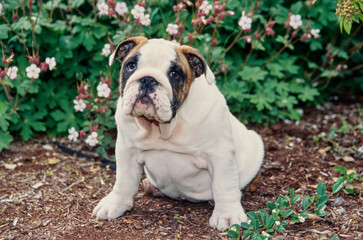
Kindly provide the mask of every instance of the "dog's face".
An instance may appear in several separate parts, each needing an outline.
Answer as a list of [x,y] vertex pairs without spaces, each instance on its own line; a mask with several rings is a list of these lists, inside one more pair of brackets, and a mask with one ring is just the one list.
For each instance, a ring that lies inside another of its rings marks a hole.
[[124,114],[136,117],[142,117],[162,123],[166,123],[170,122],[187,96],[191,85],[195,79],[203,74],[212,74],[198,50],[188,46],[178,46],[170,42],[163,39],[155,39],[149,40],[144,37],[136,37],[126,40],[119,44],[110,58],[110,65],[113,64],[115,58],[119,59],[122,63],[120,74],[120,89],[122,105],[122,110]]

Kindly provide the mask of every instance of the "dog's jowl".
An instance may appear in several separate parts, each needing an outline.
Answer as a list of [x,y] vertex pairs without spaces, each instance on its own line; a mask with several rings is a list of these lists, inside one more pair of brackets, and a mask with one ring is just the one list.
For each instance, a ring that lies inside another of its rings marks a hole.
[[147,39],[143,37],[135,37],[120,43],[109,59],[112,65],[117,57],[122,63],[120,74],[120,96],[117,104],[116,119],[118,133],[116,145],[116,181],[112,191],[100,201],[93,211],[93,215],[100,219],[115,219],[133,207],[133,199],[137,192],[143,171],[152,187],[159,190],[163,195],[176,199],[185,199],[191,201],[200,201],[215,200],[214,210],[209,221],[211,227],[224,230],[230,225],[246,221],[247,217],[241,205],[241,191],[257,174],[262,163],[264,154],[263,143],[259,135],[248,129],[230,113],[225,99],[216,86],[213,74],[198,50],[188,46],[179,46],[162,39]]

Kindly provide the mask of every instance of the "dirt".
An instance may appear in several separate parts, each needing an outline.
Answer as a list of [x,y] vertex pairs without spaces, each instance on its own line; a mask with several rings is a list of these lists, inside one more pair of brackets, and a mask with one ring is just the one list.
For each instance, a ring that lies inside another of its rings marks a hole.
[[[81,157],[73,156],[62,151],[53,143],[57,142],[64,146],[75,149],[81,149],[80,145],[72,145],[64,138],[51,139],[43,135],[28,142],[16,141],[9,150],[3,151],[0,156],[0,239],[229,239],[226,233],[211,229],[208,222],[214,207],[208,203],[192,203],[164,198],[156,198],[145,193],[141,189],[135,198],[134,207],[122,217],[112,221],[98,221],[91,217],[91,212],[99,200],[111,191],[115,178],[115,172],[109,168],[101,168],[99,162],[88,161]],[[362,185],[358,180],[351,186],[357,194],[349,195],[344,191],[331,195],[332,186],[340,174],[332,168],[338,165],[343,166],[361,176],[363,169],[363,138],[362,134],[363,122],[363,103],[357,103],[348,105],[329,103],[323,107],[304,109],[305,115],[299,122],[281,122],[268,127],[249,126],[258,131],[264,139],[266,152],[264,165],[261,170],[261,176],[254,192],[243,192],[242,205],[246,211],[256,211],[261,208],[267,209],[266,203],[286,194],[286,188],[295,188],[297,193],[303,195],[314,194],[318,182],[325,182],[330,198],[326,211],[329,215],[316,219],[308,219],[303,223],[286,226],[286,232],[275,234],[274,239],[329,239],[334,236],[338,236],[342,239],[363,239],[363,224]],[[330,140],[317,140],[315,136],[332,136],[335,130],[335,136]],[[345,200],[339,207],[331,204],[340,196]],[[9,169],[12,165],[4,164],[15,164],[15,170]]]

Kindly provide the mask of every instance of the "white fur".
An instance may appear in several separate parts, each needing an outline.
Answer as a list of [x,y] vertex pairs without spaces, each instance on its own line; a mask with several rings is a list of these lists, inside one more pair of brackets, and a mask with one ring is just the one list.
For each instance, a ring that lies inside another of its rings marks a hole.
[[[143,169],[152,185],[171,198],[195,201],[214,200],[215,207],[209,222],[211,226],[223,231],[230,225],[246,221],[247,217],[241,205],[241,191],[253,178],[257,173],[262,163],[264,153],[262,140],[254,131],[248,130],[230,113],[224,98],[213,82],[215,78],[211,72],[206,76],[202,76],[194,80],[187,97],[174,118],[170,123],[157,125],[142,118],[136,118],[125,114],[125,107],[126,95],[118,101],[116,116],[118,135],[116,145],[116,182],[112,192],[100,201],[92,213],[98,218],[105,219],[112,219],[122,215],[126,211],[132,208],[133,198],[137,192]],[[158,70],[162,74],[171,62],[173,49],[162,40],[150,40],[140,51],[143,66],[135,74],[145,68]],[[156,49],[166,56],[156,58],[152,49]],[[165,82],[164,95],[169,98],[170,90]],[[133,88],[130,82],[129,89]]]

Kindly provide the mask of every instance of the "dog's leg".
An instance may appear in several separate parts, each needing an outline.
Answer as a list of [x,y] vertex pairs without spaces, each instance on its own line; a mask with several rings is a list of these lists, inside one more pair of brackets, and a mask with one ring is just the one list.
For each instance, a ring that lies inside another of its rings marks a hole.
[[217,228],[220,231],[224,231],[228,227],[234,224],[239,224],[247,220],[247,217],[242,207],[241,202],[241,192],[239,188],[239,182],[238,167],[233,157],[232,152],[231,154],[219,155],[220,159],[214,159],[211,161],[212,165],[210,171],[212,174],[212,188],[215,205],[212,216],[209,221],[211,227]]
[[137,193],[143,169],[141,165],[135,160],[136,150],[124,148],[122,132],[118,130],[118,135],[116,143],[116,181],[112,191],[105,197],[100,201],[93,211],[92,215],[99,219],[113,219],[123,215],[124,212],[131,209],[133,205],[133,199],[136,194]]

